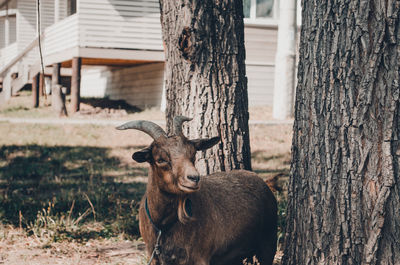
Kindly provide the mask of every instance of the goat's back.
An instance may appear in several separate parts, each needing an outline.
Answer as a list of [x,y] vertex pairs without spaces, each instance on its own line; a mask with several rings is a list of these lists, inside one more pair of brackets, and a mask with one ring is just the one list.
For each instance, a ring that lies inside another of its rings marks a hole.
[[[217,218],[212,222],[218,222],[224,220],[238,219],[246,213],[247,217],[254,216],[258,216],[258,219],[269,219],[276,215],[277,205],[274,195],[264,181],[255,174],[255,173],[243,170],[234,170],[229,172],[220,172],[205,176],[202,179],[200,191],[191,195],[192,200],[196,201],[200,204],[207,204],[199,208],[199,212],[193,214],[201,215],[204,214],[212,215],[207,220]],[[239,219],[238,221],[246,222],[248,221]]]
[[[221,172],[203,177],[201,185],[200,191],[190,196],[193,206],[193,214],[200,231],[208,231],[201,238],[209,238],[208,243],[215,244],[215,247],[211,264],[231,264],[239,256],[244,257],[253,252],[259,256],[270,256],[275,254],[276,242],[277,204],[274,195],[264,181],[255,174],[251,172],[242,170],[235,170],[228,172]],[[258,257],[266,262],[260,264],[270,264],[264,259],[271,259],[266,257]],[[266,250],[270,254],[265,254]]]

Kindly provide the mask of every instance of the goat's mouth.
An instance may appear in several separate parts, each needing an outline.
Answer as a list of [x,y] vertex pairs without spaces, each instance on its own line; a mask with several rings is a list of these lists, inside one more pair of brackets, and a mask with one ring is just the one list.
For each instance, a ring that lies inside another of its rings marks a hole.
[[191,184],[186,184],[178,183],[179,189],[184,192],[187,193],[193,192],[198,190],[200,187],[200,185],[198,183],[190,185]]

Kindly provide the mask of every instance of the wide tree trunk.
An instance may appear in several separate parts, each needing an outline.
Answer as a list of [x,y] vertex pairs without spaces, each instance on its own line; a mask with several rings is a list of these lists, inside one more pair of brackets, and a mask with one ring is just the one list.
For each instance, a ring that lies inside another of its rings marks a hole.
[[400,187],[399,174],[400,144],[399,83],[400,60],[399,1],[364,0],[302,0],[302,25],[292,153],[292,165],[289,186],[288,213],[283,264],[400,264]]
[[172,127],[171,120],[176,115],[184,115],[195,118],[186,128],[186,134],[191,138],[206,138],[220,135],[222,140],[220,145],[198,155],[197,164],[201,173],[208,173],[217,171],[243,168],[251,170],[251,162],[249,142],[247,80],[245,74],[245,61],[243,10],[242,1],[230,0],[213,1],[215,0],[197,1],[182,0],[178,1],[160,0],[162,30],[166,56],[166,68],[167,128],[170,132]]

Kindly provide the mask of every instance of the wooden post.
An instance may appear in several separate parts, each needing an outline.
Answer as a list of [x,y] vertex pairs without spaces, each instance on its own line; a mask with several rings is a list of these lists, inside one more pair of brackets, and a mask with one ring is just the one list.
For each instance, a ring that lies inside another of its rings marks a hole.
[[62,91],[61,81],[61,77],[60,73],[61,69],[61,63],[55,63],[53,65],[52,80],[52,84],[51,88],[52,92],[52,107],[55,112],[59,114],[59,116],[67,116],[67,113],[65,105],[65,96]]
[[295,0],[286,0],[280,2],[280,13],[278,35],[278,41],[277,52],[275,58],[274,91],[273,98],[273,118],[281,120],[287,119],[294,116],[294,100],[296,62],[296,32],[297,28],[296,13],[296,9],[297,5]]
[[35,108],[39,107],[39,74],[38,74],[34,76],[32,80],[32,89],[33,107]]
[[41,72],[39,75],[39,83],[38,81],[39,87],[39,96],[44,96],[45,92],[44,85],[45,87],[44,81],[45,83],[44,78],[44,76]]
[[79,111],[80,99],[80,90],[81,70],[81,58],[79,57],[74,57],[72,60],[72,68],[71,89],[71,98],[72,112],[76,112]]
[[60,77],[61,63],[56,63],[52,65],[53,69],[52,74],[52,90],[55,85],[60,84]]

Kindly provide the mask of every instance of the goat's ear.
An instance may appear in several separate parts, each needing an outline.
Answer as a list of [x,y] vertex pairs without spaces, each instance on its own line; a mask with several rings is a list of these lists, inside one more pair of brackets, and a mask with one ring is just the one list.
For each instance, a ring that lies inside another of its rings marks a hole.
[[199,139],[191,140],[191,141],[194,145],[197,151],[198,150],[205,150],[212,147],[217,144],[220,140],[220,137],[212,137],[214,138],[206,139]]
[[132,155],[132,159],[139,163],[148,162],[151,160],[151,148],[150,146],[136,152]]

